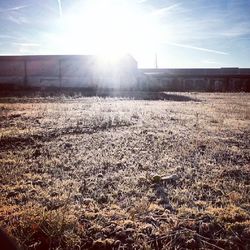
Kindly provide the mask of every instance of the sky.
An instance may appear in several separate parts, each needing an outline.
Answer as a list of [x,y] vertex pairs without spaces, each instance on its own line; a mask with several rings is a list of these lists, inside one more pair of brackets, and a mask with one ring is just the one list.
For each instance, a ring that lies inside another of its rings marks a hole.
[[250,67],[250,0],[126,0],[12,0],[0,0],[0,55],[63,54],[102,54],[110,58],[123,53],[130,53],[137,61],[139,67],[155,67],[156,56],[159,68],[191,68]]

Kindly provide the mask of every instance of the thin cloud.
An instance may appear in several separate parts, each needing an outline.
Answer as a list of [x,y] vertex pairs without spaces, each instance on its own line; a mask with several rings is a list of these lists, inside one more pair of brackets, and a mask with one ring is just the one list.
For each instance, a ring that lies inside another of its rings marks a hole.
[[11,44],[25,47],[38,47],[42,46],[38,43],[19,43],[15,42]]
[[9,8],[4,8],[6,9],[0,8],[1,19],[4,19],[20,25],[21,24],[28,23],[26,16],[23,16],[19,11],[24,9],[30,6],[31,5],[20,5],[22,6],[17,6]]
[[180,3],[176,3],[176,4],[171,5],[167,7],[162,8],[154,10],[152,13],[152,15],[156,15],[157,16],[162,15],[170,11],[171,10],[178,8],[181,4]]
[[247,23],[243,22],[241,23],[240,23],[234,26],[229,29],[222,32],[221,34],[226,37],[232,38],[237,37],[248,35],[250,34],[250,25]]
[[14,15],[10,13],[6,13],[5,19],[12,22],[20,25],[21,24],[28,23],[28,21],[26,17],[18,15]]
[[209,60],[203,60],[202,63],[207,64],[214,64],[212,65],[220,64],[220,62]]
[[25,8],[29,7],[31,5],[20,5],[22,6],[17,6],[10,8],[4,9],[0,9],[0,13],[4,13],[9,12],[18,11]]
[[2,34],[0,34],[0,39],[12,39],[16,37],[8,35]]
[[210,49],[199,47],[189,45],[185,44],[173,43],[169,43],[169,42],[166,44],[172,45],[178,47],[186,48],[196,50],[207,52],[217,54],[225,55],[229,55],[229,53],[221,51]]

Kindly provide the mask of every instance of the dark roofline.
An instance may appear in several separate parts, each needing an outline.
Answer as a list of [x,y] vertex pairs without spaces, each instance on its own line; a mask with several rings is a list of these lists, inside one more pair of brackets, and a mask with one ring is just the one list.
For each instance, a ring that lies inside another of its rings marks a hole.
[[250,68],[245,67],[241,68],[237,67],[218,67],[216,68],[139,68],[139,70],[144,71],[153,71],[157,72],[157,71],[161,72],[162,70],[162,72],[174,70],[222,70],[220,69],[225,70],[231,70],[246,69],[250,69]]
[[[47,60],[56,59],[56,60],[63,59],[70,59],[68,58],[77,59],[84,59],[88,58],[88,59],[96,58],[99,56],[97,55],[76,54],[71,54],[55,55],[51,54],[51,55],[46,54],[42,55],[0,55],[0,61],[14,61],[33,60],[42,60],[49,59]],[[124,57],[128,57],[131,59],[133,59],[137,64],[137,62],[132,55],[128,54],[125,54]]]
[[89,58],[93,58],[96,56],[92,55],[70,55],[64,54],[66,55],[0,55],[0,61],[15,61],[32,60],[36,60],[53,59],[60,59],[73,58],[78,59]]
[[211,76],[232,76],[236,75],[240,76],[244,75],[245,76],[250,76],[250,68],[235,68],[229,67],[231,68],[163,68],[159,69],[151,68],[140,68],[139,71],[145,74],[155,76],[198,76],[202,77]]

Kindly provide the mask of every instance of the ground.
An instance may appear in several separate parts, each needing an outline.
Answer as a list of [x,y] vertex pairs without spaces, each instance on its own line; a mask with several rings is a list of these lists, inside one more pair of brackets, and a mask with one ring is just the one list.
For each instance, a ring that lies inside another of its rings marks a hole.
[[128,94],[122,97],[84,97],[80,95],[68,95],[21,97],[0,97],[0,227],[10,235],[25,249],[184,249],[250,249],[250,93],[182,93],[134,94],[131,98]]

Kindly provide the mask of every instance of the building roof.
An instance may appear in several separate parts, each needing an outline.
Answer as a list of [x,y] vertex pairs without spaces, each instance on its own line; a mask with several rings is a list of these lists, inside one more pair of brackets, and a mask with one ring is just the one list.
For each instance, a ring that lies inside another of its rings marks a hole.
[[210,76],[229,76],[236,75],[241,76],[243,75],[250,76],[250,68],[165,68],[159,69],[150,68],[146,69],[139,69],[142,73],[150,75],[169,76],[203,76],[201,77]]

